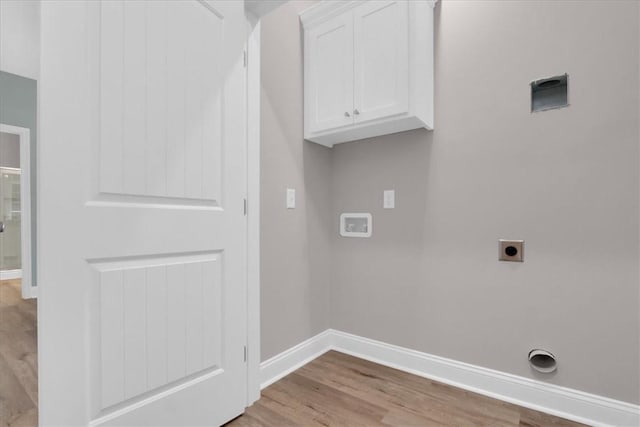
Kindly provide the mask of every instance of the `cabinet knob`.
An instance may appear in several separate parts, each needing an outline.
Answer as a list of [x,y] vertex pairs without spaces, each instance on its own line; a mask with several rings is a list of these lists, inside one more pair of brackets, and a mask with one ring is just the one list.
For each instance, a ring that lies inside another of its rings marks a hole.
[[358,109],[354,109],[353,114],[355,115],[359,115],[360,113]]
[[350,114],[347,112],[345,112],[344,115],[346,117],[350,117]]

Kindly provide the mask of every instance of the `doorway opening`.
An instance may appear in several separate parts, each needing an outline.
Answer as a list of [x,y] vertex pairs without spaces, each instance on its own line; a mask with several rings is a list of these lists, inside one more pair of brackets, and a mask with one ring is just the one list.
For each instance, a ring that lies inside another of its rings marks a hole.
[[0,375],[3,379],[3,409],[0,414],[1,425],[37,425],[38,413],[37,336],[37,304],[35,298],[36,294],[31,277],[31,217],[30,202],[31,198],[30,173],[30,131],[26,128],[0,124],[0,320],[0,371]]
[[0,123],[0,280],[19,280],[21,284],[21,293],[23,298],[35,298],[36,290],[32,282],[31,241],[31,216],[30,153],[30,129]]

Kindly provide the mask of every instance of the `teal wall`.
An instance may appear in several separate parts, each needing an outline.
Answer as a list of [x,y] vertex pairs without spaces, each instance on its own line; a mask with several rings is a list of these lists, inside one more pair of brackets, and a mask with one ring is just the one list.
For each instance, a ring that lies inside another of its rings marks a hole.
[[31,183],[31,203],[32,225],[31,235],[32,259],[32,284],[37,284],[37,257],[36,245],[37,237],[37,210],[36,189],[37,181],[36,177],[37,141],[37,82],[31,79],[0,71],[0,123],[10,125],[22,127],[30,129]]

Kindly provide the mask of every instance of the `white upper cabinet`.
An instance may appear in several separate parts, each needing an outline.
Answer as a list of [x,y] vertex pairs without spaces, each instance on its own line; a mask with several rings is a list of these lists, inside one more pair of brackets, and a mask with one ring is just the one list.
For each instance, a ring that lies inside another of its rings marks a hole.
[[323,1],[300,14],[304,29],[304,64],[305,82],[304,95],[305,139],[331,147],[335,144],[418,128],[433,129],[433,2],[426,0],[372,0],[368,1]]
[[359,42],[354,45],[354,111],[356,123],[379,119],[408,112],[408,81],[409,77],[408,36],[408,4],[404,1],[375,1],[355,7],[353,14],[355,39]]
[[344,15],[318,25],[309,32],[308,37],[309,48],[316,54],[309,58],[310,63],[309,70],[305,77],[308,83],[308,90],[314,100],[309,106],[308,113],[309,120],[308,125],[312,132],[319,132],[344,126],[353,123],[353,118],[351,114],[353,106],[353,21],[350,16]]

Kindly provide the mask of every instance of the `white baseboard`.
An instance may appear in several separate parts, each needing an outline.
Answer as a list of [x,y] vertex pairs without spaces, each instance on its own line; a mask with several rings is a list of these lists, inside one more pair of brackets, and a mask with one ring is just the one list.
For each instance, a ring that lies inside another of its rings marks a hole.
[[260,367],[262,389],[329,350],[334,350],[477,393],[528,408],[594,426],[640,426],[640,406],[547,383],[464,363],[377,341],[342,332],[329,329],[262,363]]
[[9,280],[18,279],[22,278],[22,270],[20,269],[16,269],[14,270],[4,270],[0,271],[0,280]]
[[331,340],[332,330],[325,330],[325,331],[265,361],[260,363],[260,384],[262,389],[268,386],[292,372],[313,360],[331,349]]

